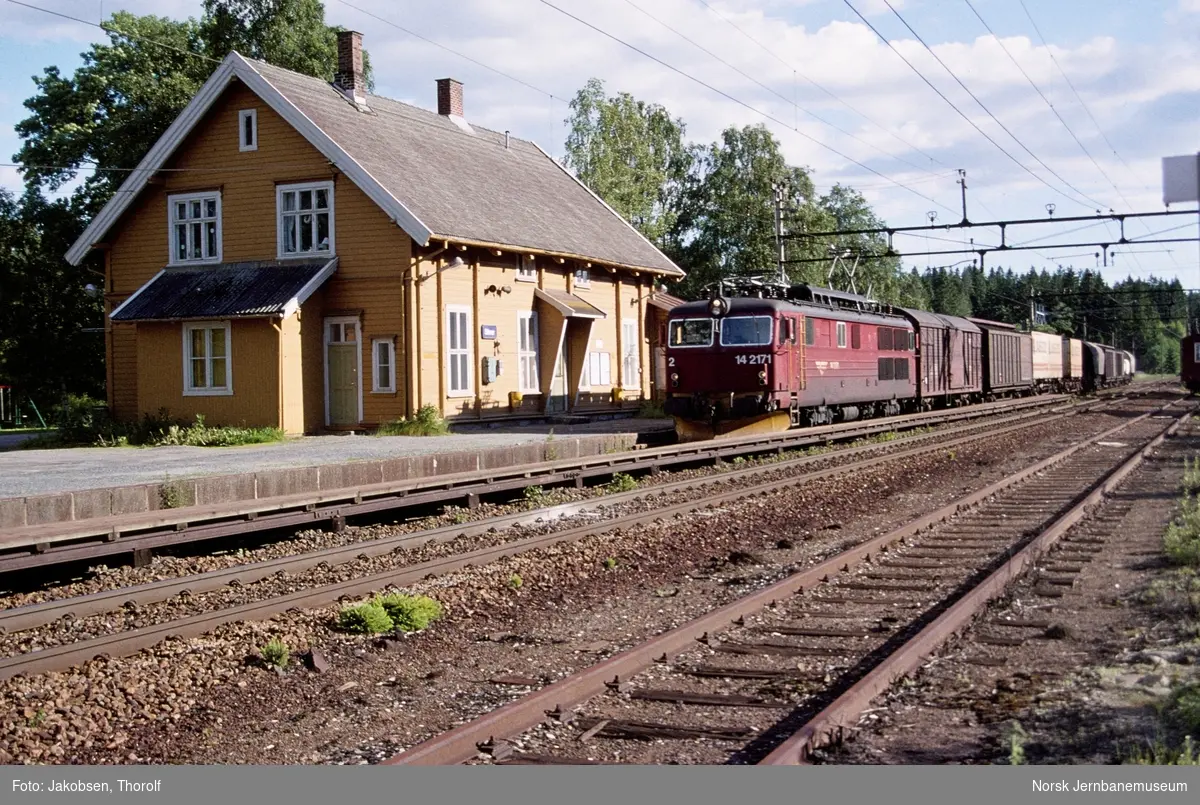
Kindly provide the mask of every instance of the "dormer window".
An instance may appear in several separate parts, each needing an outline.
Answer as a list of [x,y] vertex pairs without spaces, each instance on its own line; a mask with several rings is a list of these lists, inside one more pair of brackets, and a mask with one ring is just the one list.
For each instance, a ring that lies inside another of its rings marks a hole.
[[522,281],[535,282],[537,279],[537,274],[534,257],[530,255],[518,255],[518,265],[516,273],[516,279]]
[[168,196],[168,201],[171,251],[170,264],[177,264],[207,262],[219,262],[221,258],[221,198],[219,192]]
[[257,150],[257,109],[249,109],[239,111],[239,150],[243,152]]

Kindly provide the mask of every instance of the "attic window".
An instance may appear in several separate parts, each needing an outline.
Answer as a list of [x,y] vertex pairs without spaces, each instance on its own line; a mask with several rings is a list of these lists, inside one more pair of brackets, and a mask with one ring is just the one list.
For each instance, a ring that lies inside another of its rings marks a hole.
[[257,109],[248,109],[239,111],[239,150],[243,152],[257,150]]
[[537,273],[534,258],[530,255],[518,255],[517,261],[516,280],[533,282],[537,280]]
[[579,269],[574,272],[574,279],[576,287],[580,287],[585,288],[590,287],[590,275],[588,269]]

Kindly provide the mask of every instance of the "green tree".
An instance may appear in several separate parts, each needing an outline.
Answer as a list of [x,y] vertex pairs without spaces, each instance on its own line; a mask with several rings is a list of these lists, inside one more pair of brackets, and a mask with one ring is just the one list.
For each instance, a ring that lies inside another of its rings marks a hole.
[[56,192],[83,168],[96,167],[76,192],[83,215],[95,214],[187,104],[216,66],[231,50],[311,75],[332,79],[337,64],[336,29],[324,24],[324,7],[316,0],[206,0],[202,19],[175,20],[116,11],[106,23],[110,41],[82,53],[83,65],[69,78],[52,65],[41,76],[33,77],[38,92],[24,103],[31,114],[15,126],[24,143],[14,159],[21,164],[27,187]]
[[606,98],[603,81],[592,77],[570,102],[571,116],[564,121],[571,128],[566,143],[566,164],[578,178],[656,245],[663,246],[675,223],[681,182],[688,172],[691,154],[683,145],[684,123],[660,105],[648,104],[624,92]]
[[[807,171],[788,165],[774,136],[762,125],[726,128],[719,141],[706,146],[692,145],[693,165],[680,198],[680,211],[672,238],[672,253],[690,274],[683,285],[685,292],[695,294],[719,279],[737,276],[775,275],[778,256],[775,233],[774,188],[779,183],[787,189],[785,226],[790,233],[828,226],[831,217],[814,202],[815,192]],[[792,280],[815,281],[820,270],[793,271]],[[787,255],[790,259],[811,254],[807,245],[798,245]]]
[[[27,191],[20,201],[0,195],[0,305],[0,374],[36,398],[67,391],[97,393],[103,388],[103,334],[93,331],[103,323],[98,295],[88,285],[104,286],[94,267],[96,256],[79,268],[68,266],[63,256],[86,223],[105,204],[231,49],[288,68],[331,80],[337,65],[336,29],[325,24],[323,6],[316,0],[206,0],[201,19],[176,20],[117,12],[106,21],[110,41],[94,45],[82,55],[83,64],[69,77],[52,65],[34,78],[36,93],[24,103],[30,114],[15,127],[23,142],[14,159],[20,164]],[[68,199],[47,201],[42,193],[59,193],[81,170],[89,173]]]

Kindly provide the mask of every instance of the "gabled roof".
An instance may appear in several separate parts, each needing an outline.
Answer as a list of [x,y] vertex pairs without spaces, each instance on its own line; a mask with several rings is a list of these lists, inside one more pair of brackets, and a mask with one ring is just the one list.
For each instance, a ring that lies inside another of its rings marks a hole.
[[464,127],[437,113],[379,96],[366,96],[366,111],[360,110],[330,83],[230,53],[66,255],[76,265],[122,215],[157,170],[163,166],[232,80],[239,79],[319,150],[421,246],[440,239],[517,250],[528,249],[553,255],[678,276],[684,273],[626,221],[534,143],[474,126]]
[[113,321],[170,321],[227,318],[273,317],[286,318],[296,311],[336,270],[338,257],[311,261],[281,260],[210,264],[164,268],[111,313]]
[[548,290],[538,288],[534,289],[535,297],[547,303],[566,318],[583,318],[602,319],[606,318],[606,314],[601,310],[579,296],[564,291]]

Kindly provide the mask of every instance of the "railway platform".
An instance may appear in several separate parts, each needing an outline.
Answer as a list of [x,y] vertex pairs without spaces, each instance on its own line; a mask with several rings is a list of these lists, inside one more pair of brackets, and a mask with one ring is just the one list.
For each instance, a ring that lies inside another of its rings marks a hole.
[[0,451],[0,530],[142,512],[179,505],[214,504],[298,494],[387,481],[405,480],[536,463],[559,458],[578,458],[629,449],[642,440],[672,429],[671,419],[626,419],[574,424],[542,424],[493,428],[466,428],[441,437],[314,436],[272,444],[229,447],[80,448]]

